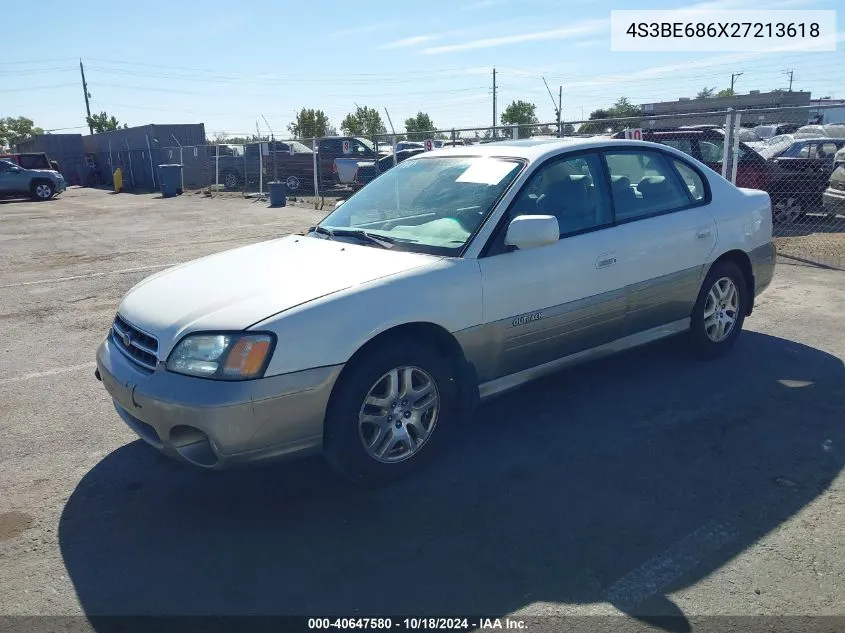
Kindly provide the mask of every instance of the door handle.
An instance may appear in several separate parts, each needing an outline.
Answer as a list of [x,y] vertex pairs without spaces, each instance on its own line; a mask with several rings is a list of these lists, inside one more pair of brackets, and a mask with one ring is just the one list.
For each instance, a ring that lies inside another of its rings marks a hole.
[[600,255],[597,259],[596,264],[596,269],[606,268],[615,265],[617,262],[617,258],[615,253],[611,252]]
[[710,228],[703,228],[698,230],[696,234],[696,239],[701,240],[707,239],[711,236],[712,232]]

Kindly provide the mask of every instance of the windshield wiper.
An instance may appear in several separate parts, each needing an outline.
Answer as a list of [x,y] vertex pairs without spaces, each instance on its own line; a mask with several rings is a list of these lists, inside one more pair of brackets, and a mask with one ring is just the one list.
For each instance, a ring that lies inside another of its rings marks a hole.
[[349,229],[329,228],[318,225],[311,230],[317,233],[322,233],[326,235],[331,239],[338,237],[349,237],[362,240],[386,249],[392,248],[396,241],[393,238],[381,235],[377,236],[360,229]]

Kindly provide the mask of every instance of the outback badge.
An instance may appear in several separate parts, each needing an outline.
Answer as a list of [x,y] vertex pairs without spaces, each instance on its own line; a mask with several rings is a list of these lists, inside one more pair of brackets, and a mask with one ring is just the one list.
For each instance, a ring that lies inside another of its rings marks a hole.
[[541,311],[530,314],[521,316],[515,318],[512,322],[512,326],[514,327],[527,324],[541,319],[544,315],[542,311]]

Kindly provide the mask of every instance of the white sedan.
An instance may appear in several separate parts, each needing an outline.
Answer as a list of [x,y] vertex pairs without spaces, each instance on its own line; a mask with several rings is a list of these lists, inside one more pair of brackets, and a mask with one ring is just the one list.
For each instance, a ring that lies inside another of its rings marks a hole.
[[576,139],[501,142],[425,153],[406,160],[367,185],[309,231],[209,256],[156,274],[131,289],[120,304],[113,326],[97,352],[97,372],[121,417],[141,438],[167,455],[207,468],[319,452],[352,478],[374,481],[396,478],[424,461],[475,403],[565,366],[684,332],[693,351],[704,358],[720,355],[733,346],[758,294],[771,282],[775,264],[769,195],[760,191],[739,189],[687,155],[663,145],[635,141]]

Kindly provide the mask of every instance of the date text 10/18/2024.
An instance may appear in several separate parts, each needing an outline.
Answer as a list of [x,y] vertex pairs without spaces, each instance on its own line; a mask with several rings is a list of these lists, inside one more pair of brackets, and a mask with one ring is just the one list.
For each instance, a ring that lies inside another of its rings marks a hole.
[[527,631],[527,625],[523,620],[508,617],[496,618],[485,618],[481,617],[467,618],[410,617],[404,618],[309,618],[307,625],[308,630],[392,630],[407,631],[430,630],[438,631],[455,630],[516,630]]

